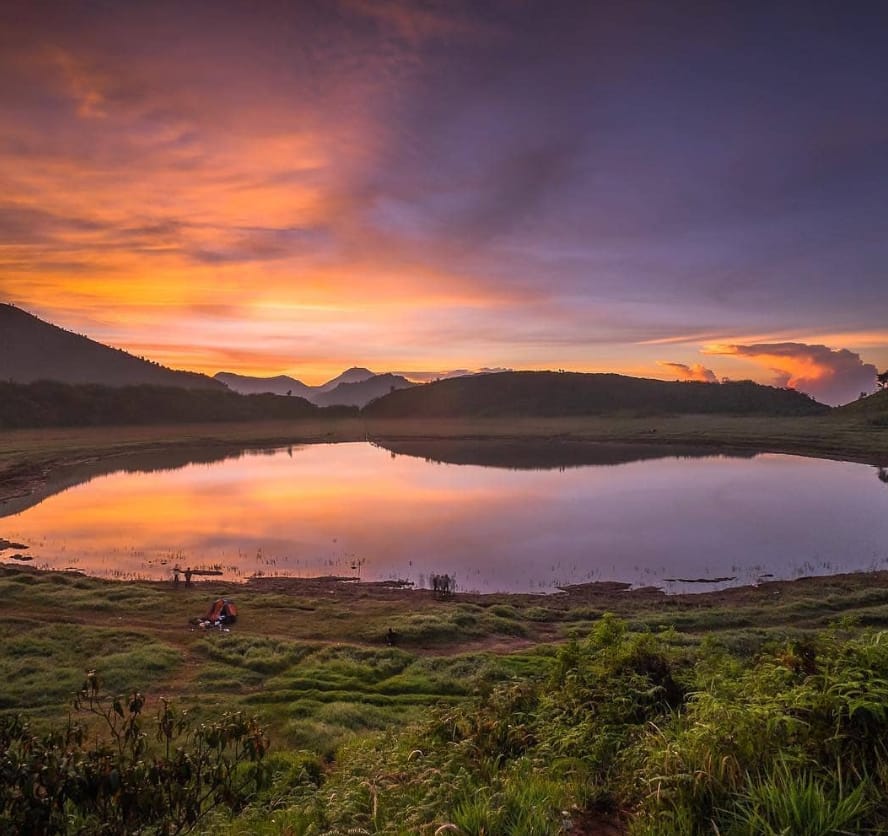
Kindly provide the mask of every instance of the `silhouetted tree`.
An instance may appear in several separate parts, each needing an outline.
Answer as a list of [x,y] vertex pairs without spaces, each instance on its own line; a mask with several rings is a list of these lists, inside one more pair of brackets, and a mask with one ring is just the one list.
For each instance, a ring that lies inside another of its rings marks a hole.
[[888,369],[882,373],[877,375],[877,380],[878,386],[882,389],[888,388]]

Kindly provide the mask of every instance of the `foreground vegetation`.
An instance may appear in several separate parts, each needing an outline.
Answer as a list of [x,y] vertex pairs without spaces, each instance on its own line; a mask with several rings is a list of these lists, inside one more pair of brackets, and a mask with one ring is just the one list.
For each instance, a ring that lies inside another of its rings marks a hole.
[[327,778],[306,773],[277,782],[273,813],[262,798],[229,829],[233,833],[407,833],[528,834],[600,831],[606,822],[634,834],[821,834],[883,832],[888,826],[888,715],[888,634],[834,630],[803,641],[769,643],[752,657],[733,653],[716,640],[685,648],[675,634],[628,633],[624,622],[605,616],[585,640],[568,642],[539,672],[490,689],[468,704],[436,712],[431,719],[400,732],[355,740],[342,748],[337,766]]
[[[886,751],[888,715],[888,576],[881,574],[810,579],[726,592],[671,597],[596,584],[555,596],[469,596],[439,601],[429,593],[341,583],[267,579],[238,588],[208,582],[186,589],[164,584],[116,584],[74,575],[5,567],[0,570],[0,628],[8,638],[0,649],[5,786],[11,788],[8,758],[22,738],[16,718],[26,711],[31,753],[51,742],[70,768],[102,762],[104,779],[63,807],[66,832],[98,832],[93,804],[113,802],[128,768],[146,762],[161,773],[169,767],[161,744],[173,710],[184,737],[170,750],[195,763],[194,741],[210,733],[214,741],[261,740],[261,760],[214,750],[223,781],[197,814],[178,797],[167,819],[157,817],[164,798],[148,793],[143,802],[145,832],[268,833],[636,833],[868,833],[888,829]],[[94,711],[72,715],[87,731],[78,745],[64,742],[71,702],[91,669],[127,715],[134,692],[146,695],[138,710],[145,755],[116,767],[114,741]],[[187,621],[222,593],[235,596],[242,616],[230,632],[192,630]],[[390,626],[398,637],[394,647],[384,641]],[[105,832],[135,832],[131,822]],[[4,815],[13,815],[8,795]]]

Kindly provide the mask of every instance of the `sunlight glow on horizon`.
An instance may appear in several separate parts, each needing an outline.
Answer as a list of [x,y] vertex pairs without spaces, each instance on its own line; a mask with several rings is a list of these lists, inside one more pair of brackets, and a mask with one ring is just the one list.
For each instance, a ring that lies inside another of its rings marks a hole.
[[[0,298],[74,332],[175,368],[267,376],[287,374],[315,385],[356,364],[376,371],[499,368],[613,372],[651,377],[750,378],[766,383],[800,381],[825,397],[849,397],[853,387],[837,388],[844,373],[862,382],[870,367],[888,368],[885,263],[882,91],[872,81],[885,58],[878,27],[860,25],[838,34],[817,16],[712,11],[677,21],[576,3],[556,17],[543,4],[387,3],[296,4],[248,15],[229,1],[123,5],[113,16],[87,6],[61,4],[50,14],[13,0],[14,12],[0,36]],[[855,55],[838,79],[820,55]],[[711,353],[711,345],[740,346],[737,351]],[[808,78],[807,93],[799,96],[797,78]]]

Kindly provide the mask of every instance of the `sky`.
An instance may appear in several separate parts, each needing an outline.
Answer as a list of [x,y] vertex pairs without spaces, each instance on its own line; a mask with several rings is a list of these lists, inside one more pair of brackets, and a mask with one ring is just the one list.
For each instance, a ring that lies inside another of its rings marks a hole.
[[455,369],[504,368],[609,371],[666,379],[748,379],[795,387],[833,404],[869,391],[888,360],[888,7],[883,3],[562,2],[527,0],[308,0],[135,2],[7,0],[0,5],[0,298],[71,330],[177,368],[265,375],[290,374],[314,385],[353,365],[431,376]]

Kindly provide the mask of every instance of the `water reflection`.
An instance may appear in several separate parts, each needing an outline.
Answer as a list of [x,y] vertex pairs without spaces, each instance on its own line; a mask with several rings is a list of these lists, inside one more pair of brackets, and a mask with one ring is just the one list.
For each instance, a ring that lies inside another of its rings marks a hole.
[[[316,445],[256,453],[221,448],[94,464],[67,474],[30,507],[3,507],[0,536],[29,545],[35,565],[76,568],[107,577],[171,578],[173,566],[216,570],[233,579],[262,574],[361,576],[365,580],[402,578],[427,587],[433,574],[450,574],[460,589],[548,591],[567,584],[607,579],[680,590],[696,579],[736,578],[735,583],[751,582],[768,573],[779,577],[884,567],[887,558],[888,526],[883,490],[875,490],[870,466],[770,454],[732,458],[701,456],[698,450],[662,457],[670,448],[607,446],[516,448],[513,441],[504,446],[398,443],[385,449],[367,444]],[[115,465],[121,469],[102,475],[101,468]],[[182,467],[176,457],[193,457]],[[505,467],[477,466],[501,461]]]
[[[513,440],[413,439],[407,440],[373,442],[394,455],[405,455],[422,458],[430,462],[524,470],[568,469],[594,465],[599,466],[626,464],[632,462],[668,458],[702,458],[714,456],[713,450],[683,445],[610,443],[555,439],[547,440]],[[756,451],[729,451],[718,454],[738,458],[753,458]]]
[[[9,516],[41,503],[49,497],[90,481],[98,477],[116,473],[154,473],[181,468],[191,464],[209,464],[239,457],[248,453],[252,455],[276,455],[279,448],[262,449],[256,448],[248,449],[242,446],[226,445],[208,446],[202,445],[172,448],[123,454],[97,459],[90,459],[54,469],[44,483],[27,495],[0,502],[0,517]],[[292,456],[292,446],[289,450]]]

